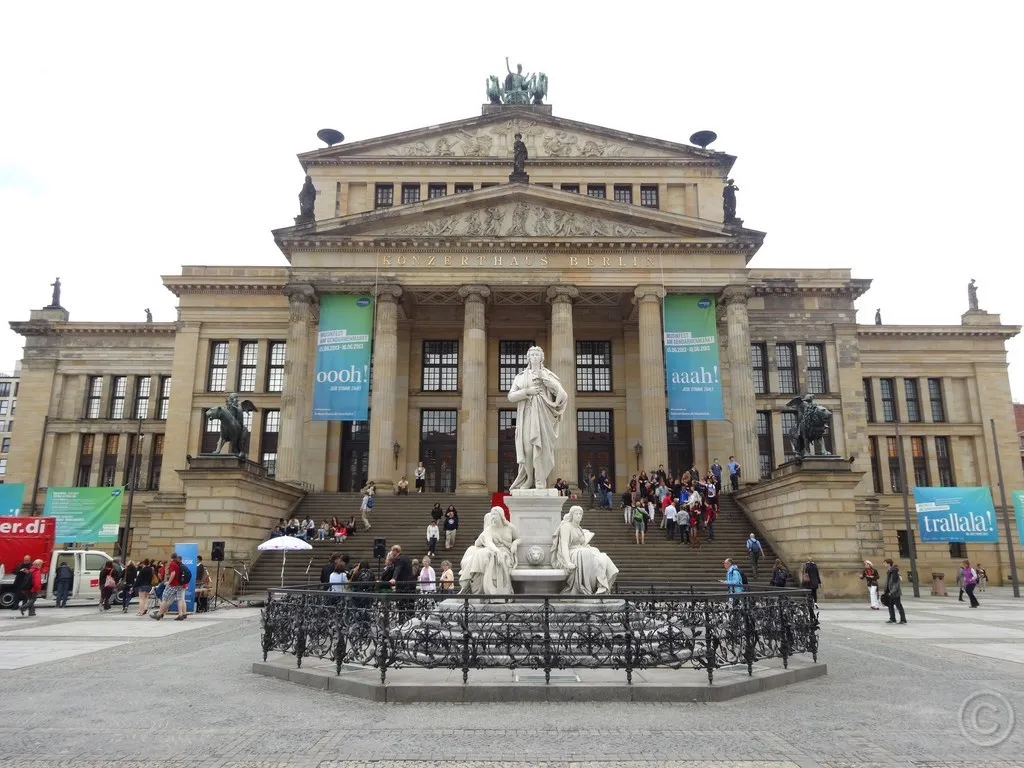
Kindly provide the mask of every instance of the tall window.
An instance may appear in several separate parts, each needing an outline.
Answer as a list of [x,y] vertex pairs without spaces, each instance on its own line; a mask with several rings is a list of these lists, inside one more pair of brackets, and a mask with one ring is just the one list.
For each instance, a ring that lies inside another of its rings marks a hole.
[[599,440],[610,440],[612,436],[612,412],[608,410],[581,410],[577,410],[577,432],[587,434],[588,439]]
[[88,384],[88,393],[86,409],[86,418],[91,419],[98,419],[101,415],[102,387],[103,381],[101,376],[90,376]]
[[125,414],[125,404],[127,384],[127,376],[114,376],[112,379],[112,393],[110,407],[110,419],[123,419]]
[[886,437],[890,486],[892,493],[901,493],[903,489],[903,479],[900,470],[899,449],[898,441],[896,437]]
[[160,395],[157,418],[161,420],[166,420],[168,416],[171,387],[171,376],[162,376],[160,380]]
[[128,437],[128,451],[124,469],[123,481],[122,484],[127,488],[134,486],[137,491],[141,486],[141,479],[139,472],[141,465],[141,460],[140,443],[144,445],[144,441],[138,434],[130,434]]
[[0,458],[0,482],[2,482],[5,477],[6,473],[8,458]]
[[278,445],[278,437],[280,429],[280,410],[267,409],[263,411],[262,429],[260,447],[261,462],[271,476],[276,475],[276,464]]
[[782,394],[795,394],[797,383],[795,357],[795,348],[793,344],[776,344],[776,357],[779,379],[779,392]]
[[458,390],[458,373],[459,351],[458,341],[423,341],[422,391],[440,391],[453,392]]
[[968,558],[966,542],[950,542],[948,545],[951,558],[957,560],[967,559]]
[[414,184],[402,184],[401,190],[402,196],[402,204],[409,204],[417,202],[420,200],[420,185],[416,183]]
[[816,394],[825,394],[828,390],[826,370],[825,344],[815,343],[810,343],[806,345],[807,365],[807,388],[809,393]]
[[258,353],[258,341],[242,341],[240,344],[239,365],[237,387],[237,392],[244,393],[256,392],[256,373]]
[[104,440],[104,450],[100,486],[114,487],[116,480],[116,476],[117,456],[119,444],[119,435],[115,434],[107,434]]
[[771,413],[767,411],[756,411],[756,425],[759,459],[760,479],[770,479],[772,470],[772,446],[771,423]]
[[604,199],[606,196],[606,185],[602,184],[587,184],[587,195],[590,197]]
[[920,405],[918,379],[908,378],[904,379],[907,411],[907,420],[910,422],[920,422],[922,418]]
[[222,392],[226,391],[227,382],[228,342],[224,341],[211,341],[210,346],[209,367],[207,381],[207,392]]
[[864,378],[862,382],[864,390],[866,419],[870,423],[876,420],[873,398],[873,389],[872,380],[869,378]]
[[613,198],[615,202],[630,204],[632,203],[632,185],[617,185],[619,184],[613,186]]
[[7,422],[4,420],[0,419],[0,433],[6,432],[8,431],[7,426]]
[[162,464],[162,459],[164,444],[164,434],[157,434],[153,436],[152,447],[148,481],[146,487],[150,490],[159,490],[159,486]]
[[898,421],[898,414],[895,393],[895,380],[890,378],[879,379],[880,383],[880,393],[881,397],[883,421],[887,423],[892,423]]
[[473,183],[461,183],[454,185],[454,192],[455,194],[471,192],[473,191]]
[[379,183],[375,185],[375,209],[392,207],[394,202],[394,184],[381,184]]
[[910,539],[911,534],[905,530],[897,530],[897,535],[898,555],[902,558],[910,558]]
[[612,388],[611,367],[611,341],[576,341],[576,387],[578,392],[610,392]]
[[138,419],[148,419],[150,400],[151,378],[147,376],[136,378],[136,384],[135,399],[133,411],[133,418]]
[[505,392],[509,391],[516,375],[527,366],[527,351],[534,345],[534,341],[510,341],[500,340],[499,345],[499,391]]
[[928,466],[925,443],[925,437],[911,437],[912,460],[914,477],[914,485],[920,487],[926,487],[930,485],[928,474]]
[[8,415],[9,401],[5,400],[0,400],[0,416],[4,416]]
[[205,454],[213,453],[216,449],[220,436],[220,420],[217,418],[211,418],[204,413],[204,428],[201,438],[200,453]]
[[428,185],[428,199],[433,199],[446,196],[447,192],[447,183],[432,183]]
[[0,441],[0,453],[10,453],[11,438],[7,437],[3,437]]
[[640,190],[640,203],[642,207],[655,208],[659,208],[658,185],[641,185]]
[[88,434],[82,436],[81,446],[75,486],[82,487],[89,487],[90,479],[93,458],[95,439],[94,435]]
[[560,185],[560,190],[572,193],[580,193],[580,188],[579,184],[566,184],[564,183]]
[[791,437],[796,431],[798,423],[797,414],[789,411],[783,411],[781,414],[781,425],[783,433],[784,461],[788,462],[796,460],[797,456],[792,442]]
[[954,487],[956,484],[951,462],[950,445],[950,438],[945,436],[938,436],[934,438],[937,463],[938,467],[939,485],[943,487]]
[[266,392],[283,392],[284,372],[286,349],[286,342],[280,341],[271,341],[269,344],[268,354],[266,388]]
[[753,374],[754,394],[764,394],[768,392],[768,379],[766,346],[762,343],[752,343],[750,349]]
[[931,411],[932,421],[936,423],[946,422],[946,420],[942,390],[942,383],[940,378],[928,378],[928,388]]
[[5,398],[10,397],[11,389],[11,382],[0,382],[0,398]]
[[874,492],[879,494],[883,493],[883,483],[879,457],[878,441],[878,437],[869,437],[868,441],[873,485]]

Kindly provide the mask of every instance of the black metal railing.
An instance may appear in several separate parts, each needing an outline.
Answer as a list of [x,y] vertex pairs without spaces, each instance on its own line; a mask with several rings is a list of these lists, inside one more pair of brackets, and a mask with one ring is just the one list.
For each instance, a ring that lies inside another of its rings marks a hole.
[[817,662],[819,624],[816,609],[806,589],[750,589],[738,594],[729,593],[724,585],[702,585],[695,592],[651,590],[647,592],[598,596],[560,595],[516,595],[506,598],[414,592],[328,592],[312,587],[288,587],[269,590],[262,618],[262,645],[264,662],[272,650],[295,655],[299,668],[304,657],[332,660],[338,675],[345,664],[379,668],[382,685],[390,668],[461,669],[464,684],[472,669],[542,669],[548,683],[553,670],[580,668],[624,670],[630,685],[635,670],[654,668],[706,670],[710,686],[716,669],[743,664],[751,676],[755,661],[780,658],[786,667],[791,656],[808,653]]

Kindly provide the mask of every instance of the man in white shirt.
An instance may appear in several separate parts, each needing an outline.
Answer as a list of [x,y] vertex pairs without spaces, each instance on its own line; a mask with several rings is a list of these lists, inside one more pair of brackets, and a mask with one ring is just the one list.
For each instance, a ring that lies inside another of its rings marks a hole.
[[677,514],[677,510],[674,502],[670,502],[670,504],[665,508],[664,513],[667,531],[667,538],[670,540],[674,538],[676,525]]

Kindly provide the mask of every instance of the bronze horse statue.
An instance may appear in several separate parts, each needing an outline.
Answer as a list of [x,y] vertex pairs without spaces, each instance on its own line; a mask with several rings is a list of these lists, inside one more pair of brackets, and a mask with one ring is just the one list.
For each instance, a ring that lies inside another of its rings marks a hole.
[[787,408],[794,409],[797,414],[797,425],[788,435],[794,452],[800,457],[811,455],[830,455],[825,446],[825,437],[829,432],[831,413],[828,409],[818,404],[814,399],[813,395],[808,394],[803,397],[794,398],[787,404]]
[[243,412],[256,412],[258,408],[249,400],[244,400],[239,403],[238,394],[232,393],[227,397],[225,406],[220,406],[209,409],[206,414],[206,419],[218,419],[220,426],[220,436],[214,454],[220,454],[225,444],[230,444],[231,448],[229,453],[240,456],[246,456],[249,450],[250,432],[244,423]]

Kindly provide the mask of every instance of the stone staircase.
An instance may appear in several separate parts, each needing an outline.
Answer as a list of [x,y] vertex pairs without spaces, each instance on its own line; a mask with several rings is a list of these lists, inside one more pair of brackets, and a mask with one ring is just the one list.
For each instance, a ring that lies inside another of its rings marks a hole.
[[[490,509],[490,497],[435,493],[413,494],[408,496],[378,495],[371,516],[372,530],[363,532],[358,513],[361,495],[352,493],[316,493],[307,495],[293,514],[300,519],[310,515],[318,523],[334,516],[344,519],[356,514],[359,532],[344,543],[313,542],[314,550],[290,553],[285,570],[284,584],[293,585],[318,581],[320,570],[332,552],[349,554],[352,564],[365,559],[377,566],[372,554],[374,537],[386,537],[388,546],[398,543],[411,558],[421,558],[426,552],[425,532],[433,503],[439,502],[443,510],[453,503],[459,511],[460,528],[456,545],[450,552],[443,551],[443,537],[438,545],[435,566],[443,559],[450,559],[457,574],[462,555],[482,530],[484,516]],[[723,577],[722,561],[729,556],[743,569],[751,583],[755,582],[745,551],[745,540],[753,529],[745,514],[726,494],[721,500],[714,541],[704,540],[700,549],[691,549],[688,545],[666,540],[664,531],[654,525],[650,528],[645,545],[636,545],[632,526],[624,523],[621,509],[589,509],[588,501],[566,501],[565,509],[578,502],[585,508],[582,525],[595,533],[594,544],[610,556],[620,570],[619,583],[674,583],[678,584],[715,582]],[[252,565],[247,594],[254,597],[266,589],[279,586],[281,582],[281,556],[277,553],[264,553]],[[767,584],[775,556],[768,545],[762,541],[765,551],[756,583]]]

